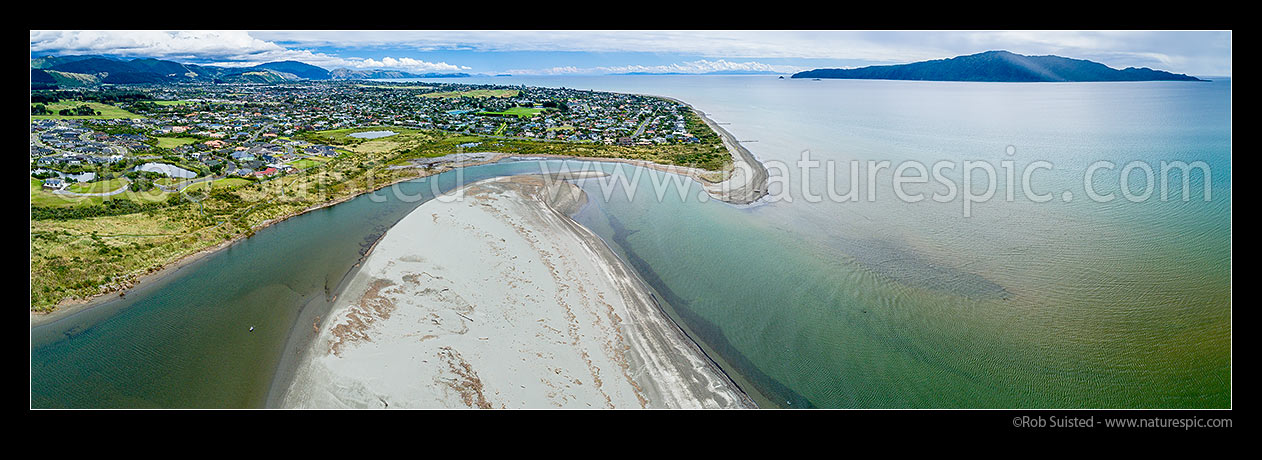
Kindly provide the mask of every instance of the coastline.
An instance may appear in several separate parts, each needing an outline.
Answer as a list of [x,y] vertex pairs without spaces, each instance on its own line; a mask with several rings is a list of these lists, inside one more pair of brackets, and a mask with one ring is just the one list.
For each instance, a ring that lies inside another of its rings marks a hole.
[[[86,298],[62,300],[50,312],[30,312],[31,328],[53,322],[75,313],[118,300],[125,296],[110,296],[131,291],[154,284],[177,272],[182,268],[197,262],[205,257],[226,249],[248,238],[248,234],[244,233],[235,236],[231,239],[183,256],[146,272],[136,275],[121,287],[104,291]],[[405,177],[362,192],[315,205],[281,216],[265,220],[251,227],[251,231],[257,231],[288,219],[314,211],[346,202],[363,195],[375,192],[395,184],[424,177],[441,172],[436,171],[428,175],[422,171],[418,176]]]
[[733,174],[728,180],[706,187],[706,191],[715,197],[732,204],[751,204],[764,197],[768,194],[768,173],[766,168],[756,157],[737,141],[733,135],[712,119],[705,113],[698,110],[690,104],[668,96],[654,96],[674,102],[688,107],[701,117],[704,122],[714,131],[718,133],[725,147],[733,157]]
[[[395,169],[413,169],[419,173],[414,176],[404,177],[361,192],[325,202],[282,216],[266,220],[251,227],[251,231],[257,231],[279,222],[310,212],[339,204],[399,183],[421,178],[460,168],[490,164],[509,158],[539,158],[622,163],[685,176],[697,181],[710,196],[730,204],[741,205],[751,204],[767,194],[767,175],[765,167],[746,149],[738,144],[729,132],[687,103],[664,96],[654,96],[670,100],[693,109],[720,136],[733,159],[733,170],[726,180],[718,182],[706,178],[704,174],[716,172],[695,168],[655,163],[644,160],[547,154],[523,155],[493,152],[489,158],[469,163],[443,164],[430,170],[414,165]],[[31,328],[53,322],[75,313],[117,300],[124,296],[112,296],[134,290],[164,279],[182,268],[216,252],[223,250],[249,236],[240,233],[231,239],[180,257],[143,273],[137,274],[120,286],[83,298],[63,300],[55,305],[51,311],[41,312],[29,311]]]
[[610,250],[603,240],[568,217],[586,202],[586,194],[568,181],[593,175],[516,175],[483,180],[446,194],[464,197],[459,201],[434,199],[415,209],[377,241],[385,249],[367,254],[325,320],[291,369],[281,369],[268,398],[269,406],[302,407],[475,407],[479,408],[568,407],[756,407],[752,400],[662,311],[639,277]]

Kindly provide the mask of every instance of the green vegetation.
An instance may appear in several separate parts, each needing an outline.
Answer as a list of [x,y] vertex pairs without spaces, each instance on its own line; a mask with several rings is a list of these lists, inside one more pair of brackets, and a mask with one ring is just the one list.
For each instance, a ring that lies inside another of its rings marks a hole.
[[523,118],[529,118],[549,110],[550,109],[538,108],[516,107],[512,107],[501,111],[496,112],[486,111],[477,113],[477,115],[492,116],[513,116]]
[[198,142],[198,138],[180,137],[156,137],[156,146],[160,148],[171,149],[183,145],[192,144]]
[[485,98],[502,98],[515,97],[519,95],[520,91],[516,89],[479,89],[475,90],[425,93],[418,96],[425,98],[455,98],[462,97]]
[[192,101],[188,101],[178,100],[174,101],[160,100],[155,101],[149,101],[150,103],[161,106],[172,106],[189,105],[193,105],[198,104],[198,102]]
[[87,91],[62,91],[58,90],[48,91],[32,91],[30,98],[32,103],[47,103],[70,102],[78,101],[107,103],[140,101],[150,99],[150,96],[142,92],[131,90],[100,89]]
[[[141,172],[122,172],[136,164],[125,161],[104,171],[126,176],[133,183],[127,192],[108,197],[71,197],[42,189],[42,181],[31,178],[31,311],[48,311],[64,300],[82,298],[128,286],[138,278],[188,255],[251,234],[264,222],[282,219],[326,203],[364,193],[398,181],[429,173],[416,169],[388,169],[389,165],[401,164],[412,158],[440,156],[464,150],[460,144],[479,143],[479,150],[525,155],[557,155],[594,158],[625,158],[723,171],[730,165],[730,156],[717,137],[695,114],[688,113],[689,130],[701,138],[701,143],[658,145],[607,145],[600,143],[543,142],[521,139],[507,139],[389,126],[298,132],[292,138],[319,144],[338,146],[343,155],[329,159],[313,157],[291,163],[299,172],[267,180],[229,178],[192,184],[179,193],[162,192],[155,184],[176,184],[184,181]],[[96,183],[72,186],[88,193],[112,190],[124,183],[117,175],[97,173],[104,178]],[[426,97],[516,97],[517,90],[481,90]],[[164,148],[195,142],[195,137],[169,136],[153,140]],[[205,174],[209,172],[172,154],[159,160]],[[355,139],[349,134],[377,130],[390,130],[398,134],[376,139]],[[503,116],[531,116],[549,109],[514,108],[497,113]],[[573,129],[564,125],[557,130]]]
[[230,177],[207,182],[200,182],[193,184],[182,190],[183,193],[191,193],[200,192],[208,189],[214,191],[227,189],[241,186],[251,184],[253,181],[243,178]]
[[125,182],[121,179],[110,179],[106,180],[72,184],[65,189],[76,193],[104,193],[113,191],[123,186]]
[[312,158],[302,158],[304,159],[297,160],[288,164],[291,166],[298,169],[303,170],[316,166],[322,163],[322,161]]
[[[318,144],[337,146],[356,146],[365,144],[380,145],[392,145],[397,143],[406,142],[423,131],[414,129],[392,126],[375,126],[369,127],[319,131],[309,131],[296,134],[291,138]],[[370,131],[390,131],[396,133],[395,135],[374,139],[368,139],[349,137],[352,134]]]
[[[62,100],[54,103],[46,103],[40,102],[31,104],[33,112],[31,119],[107,119],[130,118],[146,118],[115,106],[94,102],[84,102],[69,100]],[[74,111],[79,108],[87,106],[95,113],[91,115],[83,114],[61,114],[62,110]],[[47,114],[35,115],[33,110],[38,106],[44,106]]]
[[[346,149],[351,153],[324,161],[324,166],[266,181],[230,178],[191,185],[181,193],[159,193],[156,188],[144,193],[127,192],[111,197],[67,197],[43,190],[39,179],[31,179],[31,254],[31,311],[49,311],[65,299],[83,298],[129,285],[137,278],[188,255],[240,237],[248,236],[263,222],[287,217],[330,201],[357,195],[418,174],[417,170],[387,169],[386,164],[418,145],[434,142],[449,134],[392,128],[401,135],[355,143]],[[345,135],[360,130],[342,130],[338,132],[306,133],[311,136],[345,139]]]
[[[42,187],[42,180],[31,178],[30,201],[32,209],[31,220],[40,220],[81,214],[92,215],[107,215],[109,210],[105,209],[64,211],[60,208],[76,208],[111,207],[112,202],[129,201],[134,204],[162,203],[170,195],[152,187],[139,192],[129,191],[108,197],[96,196],[77,196],[54,193]],[[80,193],[101,193],[116,190],[122,183],[116,181],[112,187],[105,181],[98,181],[99,186],[88,186],[84,184],[71,185],[68,190]],[[77,186],[86,186],[93,190],[104,189],[100,191],[83,191],[71,190]],[[111,209],[118,209],[126,204],[114,203]]]
[[411,148],[402,150],[392,164],[404,164],[409,158],[434,157],[462,151],[461,144],[480,142],[477,150],[526,155],[555,155],[598,158],[614,158],[644,160],[657,163],[699,168],[714,171],[725,171],[731,163],[731,156],[715,135],[715,142],[709,143],[653,145],[607,145],[599,143],[542,142],[537,141],[461,135],[442,138],[418,144]]
[[145,136],[148,134],[148,130],[139,128],[134,128],[130,126],[113,126],[102,123],[86,121],[81,123],[85,128],[111,135],[116,135],[131,134]]
[[687,131],[697,137],[701,144],[717,144],[721,145],[722,141],[718,133],[711,129],[701,118],[695,111],[686,108],[683,112]]

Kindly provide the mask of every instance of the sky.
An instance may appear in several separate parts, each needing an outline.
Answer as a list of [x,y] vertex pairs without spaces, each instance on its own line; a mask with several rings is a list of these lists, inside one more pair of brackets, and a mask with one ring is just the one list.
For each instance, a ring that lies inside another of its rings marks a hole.
[[999,50],[1029,55],[1056,55],[1099,62],[1115,68],[1144,67],[1197,76],[1231,76],[1231,31],[754,31],[734,30],[674,31],[652,30],[631,31],[529,30],[464,31],[452,30],[428,31],[300,31],[157,31],[53,31],[31,30],[31,56],[91,54],[130,58],[147,57],[187,63],[229,66],[248,66],[289,59],[327,68],[386,69],[416,72],[534,75],[592,75],[635,72],[661,73],[756,72],[790,73],[803,70],[897,64]]

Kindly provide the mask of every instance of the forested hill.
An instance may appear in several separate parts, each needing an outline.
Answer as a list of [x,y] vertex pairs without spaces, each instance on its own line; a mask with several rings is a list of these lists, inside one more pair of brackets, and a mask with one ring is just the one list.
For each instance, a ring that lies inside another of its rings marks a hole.
[[1004,51],[988,51],[982,53],[951,58],[896,65],[873,66],[850,69],[817,69],[794,74],[791,78],[872,79],[897,80],[1011,82],[1082,82],[1105,81],[1156,81],[1163,80],[1186,81],[1203,81],[1195,77],[1146,68],[1130,67],[1118,70],[1096,62],[1050,55],[1040,56],[1027,56]]
[[43,87],[64,87],[87,86],[102,84],[169,83],[183,81],[237,83],[270,83],[286,81],[311,80],[386,78],[431,78],[464,76],[468,74],[419,74],[390,70],[360,70],[336,69],[331,71],[317,66],[295,61],[272,62],[249,67],[229,67],[189,64],[149,58],[127,60],[101,56],[44,56],[31,59],[31,83]]

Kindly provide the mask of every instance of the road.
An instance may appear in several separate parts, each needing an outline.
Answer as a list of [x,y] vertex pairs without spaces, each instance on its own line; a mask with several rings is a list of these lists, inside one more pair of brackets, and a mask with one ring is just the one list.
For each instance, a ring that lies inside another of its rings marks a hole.
[[635,132],[630,138],[635,139],[641,135],[650,121],[654,121],[661,117],[651,117],[645,119],[645,121],[641,123]]

